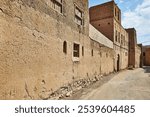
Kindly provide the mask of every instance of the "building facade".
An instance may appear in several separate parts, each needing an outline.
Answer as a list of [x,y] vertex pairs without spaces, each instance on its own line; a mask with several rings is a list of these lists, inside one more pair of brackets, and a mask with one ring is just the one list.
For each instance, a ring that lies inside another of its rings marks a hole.
[[114,44],[115,55],[114,60],[114,70],[116,71],[120,71],[118,70],[124,69],[128,67],[128,34],[124,28],[122,27],[121,22],[121,12],[119,8],[115,3],[114,1],[111,1],[109,2],[95,6],[91,7],[89,11],[90,15],[90,23],[98,30],[113,42]]
[[143,46],[143,65],[146,66],[150,66],[150,46]]
[[91,25],[90,24],[89,31],[89,36],[91,40],[91,53],[92,59],[91,57],[92,64],[90,66],[92,67],[93,65],[93,69],[98,70],[95,72],[96,71],[92,71],[97,74],[105,75],[110,73],[114,71],[114,57],[113,42],[111,41],[97,30]]
[[[48,95],[60,87],[64,85],[79,79],[90,78],[94,77],[98,75],[104,75],[113,72],[114,68],[114,55],[113,44],[108,38],[103,35],[92,26],[89,27],[89,15],[88,0],[20,0],[12,0],[14,1],[6,0],[1,0],[0,3],[0,71],[0,99],[42,99],[43,95]],[[100,37],[95,37],[94,35],[98,35]],[[92,29],[90,32],[90,35],[88,31]]]
[[[43,99],[62,86],[82,79],[86,79],[90,80],[96,77],[109,74],[115,71],[119,71],[128,67],[128,48],[134,46],[134,52],[133,63],[137,68],[139,65],[139,59],[135,59],[140,57],[140,48],[134,43],[130,46],[127,44],[136,39],[136,35],[135,37],[123,28],[121,24],[121,11],[115,3],[114,1],[109,2],[89,8],[88,4],[88,0],[1,0],[0,3],[0,82],[0,99]],[[148,51],[145,49],[145,56],[149,55]],[[150,60],[150,59],[143,59],[146,61]],[[133,56],[129,53],[131,57]],[[135,35],[134,31],[133,35]]]
[[141,56],[142,52],[141,54],[142,51],[140,46],[138,46],[137,41],[137,37],[136,30],[134,28],[130,28],[125,30],[128,32],[129,36],[129,67],[138,68],[136,67],[141,67]]
[[139,46],[141,51],[139,52],[141,52],[140,59],[140,66],[142,69],[143,65],[143,44],[138,44],[138,46]]

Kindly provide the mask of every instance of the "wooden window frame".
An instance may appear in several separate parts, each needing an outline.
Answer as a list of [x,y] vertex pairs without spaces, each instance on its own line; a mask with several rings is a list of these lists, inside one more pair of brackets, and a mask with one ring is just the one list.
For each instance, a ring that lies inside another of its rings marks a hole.
[[[81,10],[75,3],[74,5],[74,19],[75,23],[81,26],[85,25],[84,24],[84,14],[83,10]],[[76,10],[78,10],[81,14],[81,18],[77,13],[76,15]],[[80,24],[75,20],[80,20],[81,22],[81,24]]]
[[[51,6],[54,10],[61,14],[63,13],[63,0],[58,1],[60,0],[50,0],[54,5],[55,6]],[[56,5],[60,7],[61,9],[60,10],[62,11],[58,11],[56,8]]]

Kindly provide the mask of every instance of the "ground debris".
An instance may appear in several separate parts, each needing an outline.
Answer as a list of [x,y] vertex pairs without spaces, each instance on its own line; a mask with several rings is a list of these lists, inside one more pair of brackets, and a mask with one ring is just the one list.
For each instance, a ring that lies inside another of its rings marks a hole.
[[61,87],[57,90],[53,92],[49,95],[49,99],[52,100],[57,100],[62,99],[66,97],[70,97],[76,92],[82,89],[87,87],[92,84],[97,82],[98,81],[102,80],[103,79],[102,77],[104,76],[100,75],[97,75],[91,78],[80,79],[72,82],[73,83],[69,83]]

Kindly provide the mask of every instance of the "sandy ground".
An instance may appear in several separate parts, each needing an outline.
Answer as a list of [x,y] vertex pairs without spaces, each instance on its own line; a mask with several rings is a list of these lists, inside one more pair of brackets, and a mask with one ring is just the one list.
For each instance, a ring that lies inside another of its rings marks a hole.
[[80,91],[73,95],[70,99],[89,100],[127,100],[149,100],[150,98],[150,67],[144,67],[144,69],[140,68],[133,70],[126,70],[114,75],[107,76],[106,78],[107,80],[103,84],[100,82],[98,82],[87,88]]

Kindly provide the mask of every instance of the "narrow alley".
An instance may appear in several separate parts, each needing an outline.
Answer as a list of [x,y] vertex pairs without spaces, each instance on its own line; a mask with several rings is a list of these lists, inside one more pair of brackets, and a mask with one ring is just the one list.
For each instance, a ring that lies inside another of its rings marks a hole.
[[119,73],[113,76],[112,77],[108,82],[101,86],[93,89],[90,89],[90,88],[85,91],[82,92],[80,97],[78,96],[79,99],[84,100],[104,100],[140,100],[146,100],[150,99],[150,67],[146,67],[142,68],[144,69],[140,68],[133,70],[126,70]]

